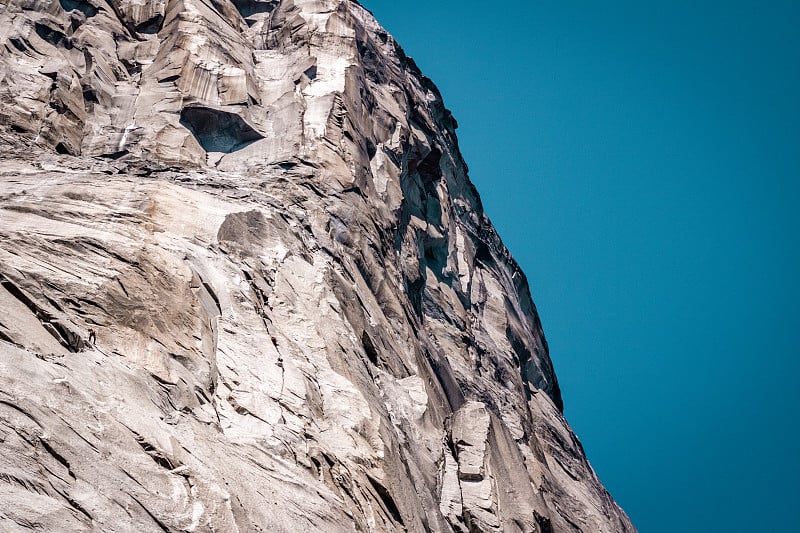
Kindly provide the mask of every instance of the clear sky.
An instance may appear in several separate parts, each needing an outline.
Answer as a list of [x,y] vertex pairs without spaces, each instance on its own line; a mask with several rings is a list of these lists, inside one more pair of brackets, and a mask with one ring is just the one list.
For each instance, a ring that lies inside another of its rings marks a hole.
[[599,476],[642,533],[800,532],[800,208],[800,1],[578,1],[362,0],[439,88],[459,123],[459,143],[490,218],[528,276],[563,392],[567,415]]

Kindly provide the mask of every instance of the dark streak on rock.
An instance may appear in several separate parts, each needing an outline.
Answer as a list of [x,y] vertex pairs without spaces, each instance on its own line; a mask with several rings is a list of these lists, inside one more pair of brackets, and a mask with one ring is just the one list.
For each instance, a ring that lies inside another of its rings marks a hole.
[[66,468],[68,473],[71,478],[75,479],[75,476],[71,469],[70,463],[60,454],[51,446],[51,444],[41,437],[39,437],[39,441],[48,453],[52,456],[61,464]]
[[133,494],[129,494],[132,500],[136,502],[164,533],[172,533],[172,529],[166,525],[150,511],[147,507],[142,504],[140,500],[136,498]]
[[[18,412],[26,417],[30,419],[37,424],[37,426],[41,427],[41,425],[37,419],[37,418],[32,415],[17,405],[8,401],[0,399],[0,405],[5,405],[13,410]],[[14,428],[15,430],[18,428]]]
[[143,437],[139,434],[135,434],[135,440],[149,457],[158,465],[167,470],[173,470],[177,467],[173,462],[160,451],[151,444]]
[[372,487],[380,498],[393,520],[403,526],[405,525],[402,517],[393,497],[385,486],[371,476],[367,475],[367,477]]
[[91,522],[93,521],[93,516],[81,505],[73,498],[68,496],[64,498],[70,505],[70,506],[81,513]]

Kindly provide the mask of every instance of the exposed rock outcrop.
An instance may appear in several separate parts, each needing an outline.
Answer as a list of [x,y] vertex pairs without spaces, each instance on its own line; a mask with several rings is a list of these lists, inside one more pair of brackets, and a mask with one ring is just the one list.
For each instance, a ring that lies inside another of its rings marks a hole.
[[[623,532],[635,530],[596,477],[563,416],[561,395],[526,280],[485,215],[457,147],[456,124],[436,89],[365,9],[351,0],[10,0],[0,16],[0,443],[0,531],[426,531]],[[89,328],[97,332],[97,345],[87,345]]]

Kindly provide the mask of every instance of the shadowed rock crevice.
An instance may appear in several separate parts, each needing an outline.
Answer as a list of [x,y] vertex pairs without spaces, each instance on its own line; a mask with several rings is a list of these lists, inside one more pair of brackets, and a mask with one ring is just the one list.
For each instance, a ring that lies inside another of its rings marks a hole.
[[378,352],[374,345],[374,344],[368,333],[364,331],[361,336],[362,346],[369,360],[373,365],[377,366],[383,363],[383,361],[380,361]]
[[161,29],[163,24],[164,18],[162,14],[158,13],[151,18],[135,26],[136,31],[141,34],[157,34]]
[[69,12],[75,10],[82,12],[87,17],[92,17],[96,15],[99,9],[86,0],[60,0],[60,3],[65,12]]
[[381,483],[370,476],[367,477],[372,487],[380,498],[380,499],[391,517],[394,521],[403,526],[404,524],[401,514],[394,499],[387,488]]
[[278,4],[278,0],[233,0],[234,5],[244,19],[253,15],[263,13],[269,13],[273,11]]
[[242,149],[256,141],[265,138],[243,120],[239,115],[211,108],[199,106],[192,106],[181,109],[180,123],[192,133],[206,152],[216,152],[231,153]]
[[55,317],[52,313],[46,310],[43,305],[36,301],[9,279],[4,276],[0,275],[0,285],[12,296],[28,308],[31,312],[41,324],[45,331],[51,335],[58,343],[71,352],[77,352],[84,347],[84,342],[80,335]]
[[65,36],[63,32],[48,25],[38,22],[34,26],[35,31],[39,37],[48,42],[54,46],[58,46],[63,44],[66,48],[71,48],[69,42],[65,40]]

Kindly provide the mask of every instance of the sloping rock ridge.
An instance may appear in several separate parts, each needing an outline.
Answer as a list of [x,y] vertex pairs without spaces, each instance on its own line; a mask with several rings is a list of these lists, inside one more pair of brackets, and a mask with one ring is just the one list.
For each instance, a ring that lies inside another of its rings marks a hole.
[[632,524],[601,485],[562,414],[562,402],[537,313],[524,276],[487,219],[458,149],[455,122],[434,86],[364,8],[350,0],[6,0],[0,17],[0,531],[179,532],[412,531],[633,532]]

